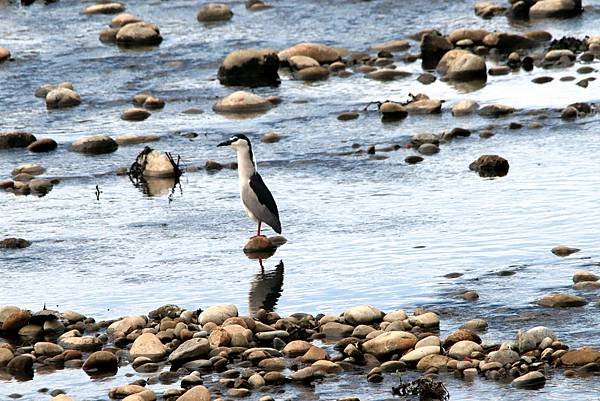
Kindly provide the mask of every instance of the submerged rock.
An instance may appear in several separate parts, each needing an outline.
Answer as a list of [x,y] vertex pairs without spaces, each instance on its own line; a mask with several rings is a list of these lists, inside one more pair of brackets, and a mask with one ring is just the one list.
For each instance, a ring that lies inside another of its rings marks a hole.
[[322,80],[326,79],[329,75],[329,71],[327,68],[319,66],[310,67],[304,68],[294,73],[294,76],[298,79],[305,81],[315,81]]
[[387,42],[383,43],[376,44],[372,46],[373,49],[379,51],[387,51],[389,52],[402,51],[406,50],[410,48],[410,43],[405,40],[392,40]]
[[214,111],[224,113],[242,113],[263,112],[269,110],[273,104],[266,99],[253,93],[242,91],[237,91],[216,102],[213,108]]
[[200,22],[207,22],[224,21],[228,20],[232,18],[233,14],[230,7],[226,4],[218,3],[210,3],[204,5],[199,11],[197,15],[197,20]]
[[279,64],[279,58],[276,52],[271,49],[242,49],[233,52],[226,56],[218,71],[218,78],[221,84],[226,85],[264,86],[277,85],[280,83],[278,72]]
[[151,112],[150,114],[147,110],[140,108],[130,108],[122,113],[120,118],[123,120],[128,121],[142,121],[147,119],[147,118],[151,116]]
[[561,245],[562,246],[557,246],[553,248],[552,248],[551,252],[557,256],[563,257],[568,256],[574,253],[576,253],[580,251],[580,249],[576,248],[569,247]]
[[76,152],[90,154],[100,154],[111,153],[117,150],[118,146],[117,142],[109,136],[105,135],[96,135],[83,137],[77,139],[71,144],[70,149]]
[[485,177],[494,177],[498,176],[501,177],[506,176],[509,170],[509,164],[507,160],[499,156],[495,155],[483,155],[469,165],[469,169],[473,171],[478,172],[480,176]]
[[163,40],[157,25],[145,22],[136,22],[134,23],[130,23],[119,29],[115,37],[116,42],[118,45],[130,47],[133,46],[148,46],[159,45]]
[[587,304],[587,302],[584,298],[574,295],[562,293],[548,294],[537,301],[540,306],[551,307],[578,307],[583,306]]
[[474,9],[476,15],[485,18],[490,18],[497,15],[502,14],[507,10],[504,6],[491,2],[486,1],[484,2],[479,2],[475,4]]
[[46,95],[46,104],[47,108],[52,109],[75,107],[81,103],[81,99],[78,93],[71,89],[63,87],[59,87],[52,90]]
[[27,149],[32,152],[37,153],[48,152],[52,151],[56,149],[58,145],[56,141],[50,138],[44,138],[35,141],[28,145]]
[[0,47],[0,63],[10,59],[11,55],[10,51],[6,48]]
[[141,20],[137,17],[133,15],[125,13],[123,13],[116,16],[111,20],[110,27],[113,28],[120,28],[128,24],[132,23],[141,22]]
[[513,113],[516,110],[512,107],[500,104],[492,104],[481,107],[478,111],[479,115],[487,117],[497,117],[502,116]]
[[36,137],[32,134],[27,132],[21,131],[16,131],[12,132],[8,132],[0,133],[0,149],[21,148],[27,147],[32,143],[36,141]]
[[521,376],[517,378],[512,381],[511,385],[516,388],[529,389],[537,389],[543,387],[545,384],[546,379],[543,373],[539,371],[532,371]]
[[0,249],[22,249],[30,246],[31,244],[30,242],[24,239],[20,238],[6,238],[0,241]]
[[102,3],[96,4],[88,7],[82,12],[85,14],[114,14],[122,12],[126,9],[121,3]]
[[284,65],[288,65],[288,61],[291,57],[300,55],[309,57],[314,59],[321,64],[330,64],[340,59],[340,56],[337,50],[325,45],[317,43],[301,43],[284,50],[278,53],[278,57]]

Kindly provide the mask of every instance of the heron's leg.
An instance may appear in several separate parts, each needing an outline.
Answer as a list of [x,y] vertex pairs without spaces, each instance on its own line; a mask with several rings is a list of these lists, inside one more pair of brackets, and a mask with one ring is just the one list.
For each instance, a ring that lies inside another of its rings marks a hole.
[[261,224],[261,221],[258,221],[257,236],[258,236],[262,235],[260,233]]

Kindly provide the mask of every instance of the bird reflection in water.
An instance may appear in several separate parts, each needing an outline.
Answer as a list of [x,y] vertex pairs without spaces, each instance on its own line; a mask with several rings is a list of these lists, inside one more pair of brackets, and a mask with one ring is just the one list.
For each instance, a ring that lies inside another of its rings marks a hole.
[[282,293],[284,270],[284,264],[282,260],[276,265],[274,270],[265,270],[262,262],[263,258],[257,258],[261,268],[260,273],[256,274],[251,284],[249,295],[249,309],[252,316],[255,316],[258,310],[263,309],[267,311],[273,311]]
[[133,185],[141,191],[141,192],[149,197],[154,197],[168,194],[169,202],[171,202],[178,187],[181,195],[183,194],[182,187],[179,178],[132,178],[130,175],[130,179]]

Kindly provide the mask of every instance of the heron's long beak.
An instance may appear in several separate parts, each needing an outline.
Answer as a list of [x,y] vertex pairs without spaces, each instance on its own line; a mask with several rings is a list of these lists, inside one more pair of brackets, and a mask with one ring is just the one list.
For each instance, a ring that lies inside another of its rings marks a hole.
[[230,140],[228,140],[218,144],[217,147],[227,146],[232,145],[230,144],[234,141]]

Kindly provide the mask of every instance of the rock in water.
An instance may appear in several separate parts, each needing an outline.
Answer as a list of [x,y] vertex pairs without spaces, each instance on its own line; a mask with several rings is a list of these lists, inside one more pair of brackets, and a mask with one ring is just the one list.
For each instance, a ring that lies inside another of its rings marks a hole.
[[553,248],[552,248],[551,252],[557,256],[563,257],[568,256],[574,253],[576,253],[580,251],[580,250],[581,249],[564,246],[560,245],[562,246],[557,246]]
[[121,28],[117,33],[115,38],[118,45],[129,47],[138,46],[146,46],[159,45],[162,41],[162,37],[160,34],[159,28],[154,24],[143,22],[137,22],[128,24]]
[[278,56],[282,63],[287,66],[289,58],[299,55],[310,57],[321,64],[330,64],[341,59],[338,51],[326,45],[315,43],[300,43],[278,53]]
[[9,132],[0,133],[0,149],[21,148],[27,147],[32,143],[36,141],[36,137],[31,133],[19,131]]
[[31,152],[37,153],[53,151],[58,147],[57,142],[50,138],[43,138],[31,143],[27,148]]
[[534,3],[529,10],[529,16],[532,18],[538,18],[557,17],[564,18],[578,16],[582,11],[582,4],[581,0],[542,0]]
[[81,99],[78,93],[71,89],[61,87],[51,90],[46,96],[46,104],[47,108],[52,109],[67,108],[76,106],[81,103]]
[[268,237],[262,236],[255,236],[250,238],[243,248],[244,252],[249,253],[271,251],[277,248]]
[[117,142],[109,136],[103,135],[97,135],[93,136],[82,137],[77,139],[71,144],[70,149],[76,152],[90,154],[100,154],[111,153],[117,150],[118,146]]
[[533,371],[517,378],[512,381],[512,386],[516,388],[531,389],[537,389],[543,387],[545,384],[546,379],[543,373],[539,371]]
[[502,177],[508,174],[509,168],[509,164],[507,160],[499,156],[495,155],[483,155],[469,165],[470,170],[478,172],[481,177]]
[[216,102],[213,108],[214,111],[224,113],[244,113],[263,112],[268,110],[272,107],[272,103],[258,95],[243,91],[237,91]]
[[210,3],[203,6],[200,10],[197,15],[197,20],[200,22],[208,22],[225,21],[231,19],[233,15],[233,13],[228,5],[220,3]]
[[82,367],[85,372],[91,375],[96,374],[111,373],[115,373],[118,369],[118,361],[115,355],[108,351],[98,351],[91,354],[85,362]]
[[127,121],[142,121],[147,119],[152,114],[147,111],[147,110],[140,108],[130,108],[122,113],[121,115],[121,119]]
[[0,47],[0,63],[10,59],[11,55],[10,51],[8,49]]
[[587,301],[583,298],[575,295],[560,293],[555,294],[550,294],[543,297],[538,301],[539,305],[547,307],[578,307],[586,305]]
[[226,85],[241,85],[254,87],[259,86],[265,86],[278,85],[280,82],[278,73],[279,63],[279,58],[276,52],[270,49],[243,49],[232,52],[225,58],[218,71],[218,78],[221,84]]
[[449,79],[457,81],[470,81],[477,80],[484,81],[487,79],[486,64],[483,58],[465,50],[456,49],[446,52],[436,67],[437,72],[445,76]]
[[434,69],[445,54],[453,48],[452,43],[442,36],[438,35],[435,33],[427,33],[422,36],[420,46],[422,59],[423,69]]
[[0,241],[0,249],[4,248],[7,249],[20,249],[25,248],[30,246],[31,244],[30,242],[24,239],[18,238],[7,238],[5,239]]
[[83,12],[85,14],[114,14],[122,12],[126,8],[122,4],[118,3],[103,3],[97,4],[87,7]]

